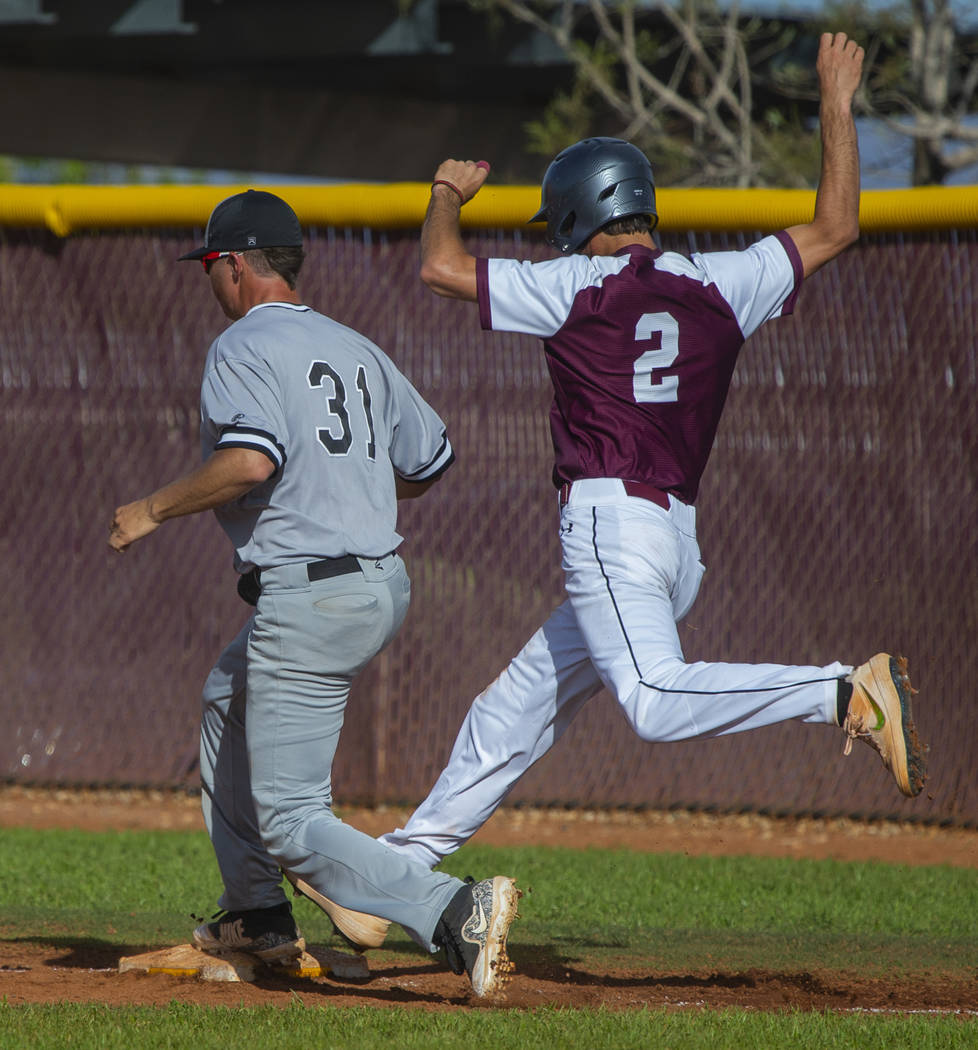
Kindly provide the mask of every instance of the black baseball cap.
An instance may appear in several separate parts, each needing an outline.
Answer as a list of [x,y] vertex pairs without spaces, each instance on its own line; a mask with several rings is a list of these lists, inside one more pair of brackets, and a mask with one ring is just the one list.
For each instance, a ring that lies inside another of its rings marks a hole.
[[225,199],[215,207],[208,220],[203,246],[179,257],[179,261],[200,259],[211,252],[220,251],[236,252],[259,248],[284,247],[302,247],[302,234],[298,218],[290,206],[281,198],[266,191],[250,189]]

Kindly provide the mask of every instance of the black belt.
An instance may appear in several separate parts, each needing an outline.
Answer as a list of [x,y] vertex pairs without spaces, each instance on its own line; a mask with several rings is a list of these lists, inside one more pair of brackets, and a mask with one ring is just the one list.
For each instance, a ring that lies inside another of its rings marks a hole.
[[344,575],[355,572],[363,572],[358,558],[352,555],[348,555],[337,558],[328,558],[306,564],[307,575],[310,582]]
[[[362,571],[359,559],[351,554],[336,558],[328,558],[306,563],[307,579],[312,582]],[[239,575],[237,589],[240,597],[250,605],[256,605],[261,591],[260,579],[262,571],[258,568],[254,568],[247,573]],[[395,552],[390,552],[386,557]]]

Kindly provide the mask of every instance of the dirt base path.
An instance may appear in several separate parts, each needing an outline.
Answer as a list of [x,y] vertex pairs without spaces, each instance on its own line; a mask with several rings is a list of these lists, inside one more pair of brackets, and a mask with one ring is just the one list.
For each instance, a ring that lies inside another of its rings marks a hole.
[[937,1012],[978,1016],[978,991],[973,980],[938,977],[871,981],[848,974],[808,972],[663,973],[637,969],[601,969],[557,960],[549,946],[517,945],[512,953],[518,972],[501,1000],[473,999],[465,979],[448,973],[439,963],[416,956],[397,956],[390,952],[372,953],[369,981],[283,977],[265,969],[250,983],[222,983],[162,974],[118,973],[118,959],[128,951],[125,947],[69,948],[0,941],[0,997],[11,1003],[99,1002],[108,1005],[164,1005],[175,1002],[214,1006],[288,1006],[298,1000],[308,1006],[345,1006],[402,1007],[424,1009],[521,1009],[541,1007],[605,1007],[610,1009],[747,1007],[763,1010],[786,1008],[874,1012]]
[[[844,819],[782,818],[753,814],[719,815],[685,811],[608,811],[514,808],[500,810],[471,841],[491,845],[536,845],[628,849],[652,852],[678,852],[690,855],[751,855],[848,860],[876,860],[884,862],[978,867],[978,830],[888,821],[861,822]],[[184,793],[122,790],[72,790],[8,787],[0,789],[0,827],[77,828],[90,830],[145,829],[203,829],[199,799]],[[392,807],[369,808],[337,807],[344,821],[373,836],[403,825],[411,809]]]

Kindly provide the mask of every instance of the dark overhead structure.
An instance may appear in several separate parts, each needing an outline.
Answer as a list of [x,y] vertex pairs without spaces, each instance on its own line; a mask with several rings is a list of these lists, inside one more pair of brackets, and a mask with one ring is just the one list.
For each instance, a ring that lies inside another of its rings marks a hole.
[[0,110],[0,154],[248,171],[361,180],[426,180],[443,156],[488,157],[501,177],[537,181],[545,161],[525,154],[524,122],[536,116],[557,89],[570,83],[570,68],[545,38],[529,29],[494,20],[461,2],[371,0],[343,3],[318,0],[73,0],[0,0],[0,90],[6,103]]

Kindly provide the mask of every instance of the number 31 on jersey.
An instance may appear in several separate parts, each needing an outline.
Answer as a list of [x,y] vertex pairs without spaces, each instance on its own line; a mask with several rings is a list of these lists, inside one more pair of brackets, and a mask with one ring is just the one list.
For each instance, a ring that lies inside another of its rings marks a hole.
[[[352,447],[353,439],[350,416],[347,406],[347,391],[339,374],[328,362],[316,361],[311,364],[307,378],[310,389],[326,388],[328,382],[332,388],[332,395],[327,397],[328,415],[332,417],[330,426],[317,428],[317,435],[322,445],[330,455],[347,455]],[[357,366],[356,382],[368,431],[366,446],[367,457],[373,461],[376,456],[376,448],[371,396],[367,383],[366,371],[362,365]],[[335,421],[340,433],[333,433],[333,420]]]

